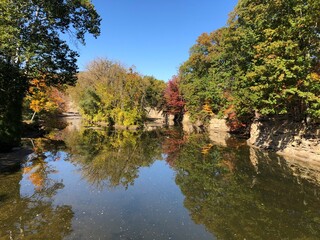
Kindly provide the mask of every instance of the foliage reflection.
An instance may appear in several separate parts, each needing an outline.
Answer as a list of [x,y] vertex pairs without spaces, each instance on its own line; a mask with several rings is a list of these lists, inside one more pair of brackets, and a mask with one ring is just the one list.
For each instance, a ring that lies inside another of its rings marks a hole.
[[263,154],[255,150],[242,147],[237,149],[223,148],[211,145],[208,141],[201,136],[190,136],[186,143],[181,146],[173,165],[177,172],[176,181],[185,197],[184,205],[190,211],[192,218],[196,223],[205,225],[208,230],[220,239],[316,239],[320,234],[319,206],[320,198],[320,188],[293,174],[292,170],[282,158]]
[[130,185],[134,185],[134,181],[138,176],[140,167],[145,167],[149,166],[156,160],[162,159],[161,150],[161,133],[156,131],[150,132],[141,132],[119,131],[110,132],[106,131],[100,131],[92,129],[85,129],[81,131],[75,131],[67,135],[66,142],[70,152],[72,154],[71,161],[80,165],[82,174],[85,179],[96,187],[102,188],[106,186],[112,188],[120,185],[126,188]]
[[[56,173],[55,168],[49,162],[58,160],[61,157],[59,152],[47,154],[42,154],[35,152],[29,156],[28,162],[23,167],[23,169],[11,174],[0,175],[0,237],[5,237],[12,239],[62,239],[70,234],[72,230],[71,221],[73,217],[72,207],[68,205],[54,205],[53,200],[58,191],[64,188],[64,183],[60,180],[55,180],[51,175]],[[28,181],[35,187],[27,193],[23,194],[20,183],[23,181],[23,173]],[[35,143],[35,151],[38,146],[44,143],[40,140]]]

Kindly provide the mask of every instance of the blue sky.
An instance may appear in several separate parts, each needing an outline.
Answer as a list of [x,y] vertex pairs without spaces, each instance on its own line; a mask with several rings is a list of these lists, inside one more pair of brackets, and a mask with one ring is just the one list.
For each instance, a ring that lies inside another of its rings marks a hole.
[[84,70],[87,63],[96,58],[107,58],[111,60],[119,61],[129,67],[135,65],[137,71],[144,75],[152,75],[159,79],[166,81],[176,74],[179,67],[184,61],[188,59],[190,47],[194,44],[198,36],[204,32],[210,32],[225,25],[228,18],[228,14],[232,11],[237,2],[236,0],[129,0],[93,0],[96,9],[102,18],[101,33],[99,38],[95,39],[88,35],[86,46],[78,46],[78,50],[80,54],[78,61],[79,70]]

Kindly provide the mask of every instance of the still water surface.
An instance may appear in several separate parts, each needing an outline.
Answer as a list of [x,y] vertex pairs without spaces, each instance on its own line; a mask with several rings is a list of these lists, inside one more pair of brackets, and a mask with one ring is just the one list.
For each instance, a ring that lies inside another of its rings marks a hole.
[[161,129],[149,132],[112,132],[90,129],[62,131],[48,137],[52,139],[34,139],[25,143],[33,147],[34,153],[27,157],[19,170],[12,172],[1,172],[0,177],[0,239],[184,239],[320,239],[320,189],[316,172],[310,175],[278,156],[264,153],[248,148],[243,142],[230,139],[224,147],[213,144],[207,136],[202,134],[187,135],[175,129]]

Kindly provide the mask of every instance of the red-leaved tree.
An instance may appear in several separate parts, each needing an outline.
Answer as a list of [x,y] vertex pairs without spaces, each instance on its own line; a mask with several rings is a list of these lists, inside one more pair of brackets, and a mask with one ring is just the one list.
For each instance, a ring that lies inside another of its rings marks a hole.
[[183,115],[184,111],[185,102],[182,97],[179,90],[179,79],[177,76],[173,76],[171,80],[168,83],[166,88],[164,92],[165,105],[165,109],[164,107],[166,113],[171,114],[175,116],[175,120],[177,121],[181,120]]

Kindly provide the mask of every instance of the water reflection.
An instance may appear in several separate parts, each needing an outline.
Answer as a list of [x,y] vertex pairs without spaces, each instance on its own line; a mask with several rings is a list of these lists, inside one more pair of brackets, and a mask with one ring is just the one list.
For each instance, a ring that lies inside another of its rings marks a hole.
[[[177,129],[161,129],[147,132],[111,131],[85,128],[79,130],[75,129],[51,134],[50,139],[34,139],[26,143],[34,150],[18,171],[0,175],[0,237],[16,239],[100,239],[215,239],[317,239],[320,234],[320,191],[319,182],[310,180],[303,170],[303,175],[299,174],[298,168],[277,155],[264,153],[247,147],[242,141],[230,139],[222,146],[215,145],[208,136],[197,134],[187,135]],[[312,179],[318,173],[312,172]]]
[[100,131],[92,129],[87,129],[80,131],[75,131],[66,135],[65,141],[72,156],[69,160],[81,166],[81,174],[88,182],[99,188],[108,187],[112,188],[121,185],[127,189],[129,185],[133,185],[135,180],[139,175],[139,168],[150,166],[156,160],[162,160],[161,149],[161,140],[162,136],[160,132],[155,131],[151,132],[141,132],[119,131],[116,132]]
[[[22,169],[15,172],[0,175],[0,237],[6,237],[2,239],[62,239],[72,232],[71,221],[73,217],[72,207],[67,205],[55,205],[53,202],[54,197],[60,189],[64,188],[62,181],[58,181],[51,178],[51,175],[56,173],[55,169],[51,168],[50,161],[59,157],[51,152],[49,157],[36,152],[30,156],[29,161],[24,165]],[[28,191],[24,192],[21,190],[24,184],[31,187]]]
[[246,147],[234,148],[224,148],[212,146],[209,151],[201,152],[201,146],[205,146],[209,143],[199,136],[194,136],[189,138],[188,142],[181,147],[177,158],[173,164],[177,172],[176,181],[185,196],[184,206],[189,210],[193,220],[199,224],[204,224],[208,230],[220,239],[317,239],[320,235],[320,212],[319,208],[320,198],[319,186],[314,185],[304,179],[295,176],[283,158],[275,155],[263,153]]

